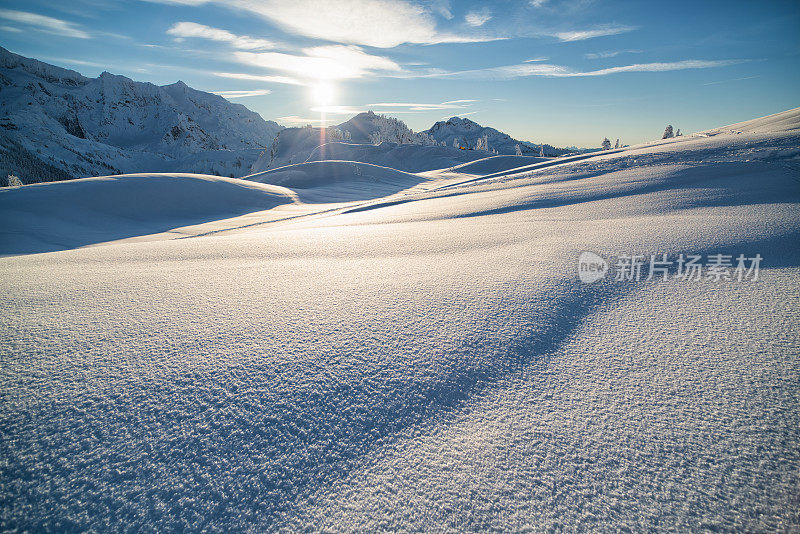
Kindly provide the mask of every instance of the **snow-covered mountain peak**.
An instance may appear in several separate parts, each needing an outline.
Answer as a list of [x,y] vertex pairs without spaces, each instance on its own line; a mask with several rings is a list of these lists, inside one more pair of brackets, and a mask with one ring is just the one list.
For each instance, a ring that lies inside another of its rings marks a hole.
[[86,78],[76,72],[31,59],[0,49],[0,122],[5,134],[0,141],[0,173],[15,173],[26,182],[128,172],[177,170],[242,176],[257,158],[258,152],[270,144],[282,127],[239,104],[231,103],[220,96],[193,89],[181,81],[162,87],[105,71],[96,78]]
[[401,144],[436,144],[428,136],[413,132],[402,120],[374,113],[371,109],[370,111],[360,113],[349,120],[335,127],[343,133],[345,138],[355,143],[367,143],[375,145],[385,142]]
[[[537,145],[529,142],[517,140],[507,134],[490,127],[485,127],[468,118],[455,116],[445,121],[438,121],[430,129],[423,133],[429,135],[438,143],[459,148],[473,149],[508,155],[540,155],[542,151],[542,145]],[[544,156],[554,156],[569,152],[564,149],[557,149],[549,145],[544,145]]]
[[443,122],[442,121],[438,122],[434,126],[441,124],[452,126],[455,126],[467,129],[479,129],[483,127],[475,122],[467,118],[455,116]]
[[75,86],[84,85],[91,80],[83,76],[79,73],[75,71],[52,65],[16,54],[0,46],[0,69],[7,70],[5,69],[13,70],[33,76],[54,84]]

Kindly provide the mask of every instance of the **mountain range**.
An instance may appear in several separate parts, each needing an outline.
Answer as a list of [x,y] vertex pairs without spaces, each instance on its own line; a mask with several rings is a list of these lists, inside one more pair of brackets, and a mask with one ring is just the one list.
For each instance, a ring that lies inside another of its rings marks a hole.
[[87,78],[76,72],[20,56],[0,47],[0,172],[17,174],[25,181],[44,181],[130,172],[183,170],[210,174],[245,175],[260,152],[283,127],[238,104],[232,103],[217,95],[192,89],[182,82],[159,86],[104,72],[98,78]]
[[493,155],[545,156],[553,157],[590,151],[574,147],[560,148],[517,140],[493,128],[483,126],[466,118],[455,117],[435,123],[430,129],[415,133],[401,120],[369,111],[361,113],[339,125],[320,128],[309,126],[283,129],[276,137],[269,151],[263,153],[251,170],[257,172],[309,161],[332,160],[356,161],[389,167],[408,172],[418,172],[453,166]]

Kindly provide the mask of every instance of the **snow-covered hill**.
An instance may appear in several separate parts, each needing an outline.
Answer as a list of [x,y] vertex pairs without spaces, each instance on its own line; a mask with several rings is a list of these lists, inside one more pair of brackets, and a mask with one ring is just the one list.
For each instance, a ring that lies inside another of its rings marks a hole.
[[356,143],[367,143],[376,145],[385,142],[399,144],[434,145],[438,144],[435,140],[423,133],[415,133],[402,121],[396,118],[378,114],[368,111],[357,115],[345,122],[337,126],[338,131],[343,132],[345,141]]
[[417,175],[390,168],[360,162],[328,160],[295,164],[247,176],[245,179],[288,188],[295,192],[301,201],[309,203],[341,202],[372,199],[386,196],[412,187],[425,180]]
[[193,174],[163,174],[135,174],[90,178],[5,188],[0,191],[0,254],[22,254],[62,249],[168,231],[179,227],[227,218],[272,208],[278,205],[294,202],[296,195],[285,188],[223,177]]
[[544,151],[544,156],[552,157],[574,152],[581,150],[574,147],[566,148],[557,148],[547,144],[539,145],[525,141],[519,141],[502,132],[490,127],[485,127],[467,118],[453,117],[445,121],[436,122],[428,131],[420,132],[432,138],[437,142],[446,146],[460,147],[494,152],[498,154],[538,156]]
[[551,159],[531,156],[507,155],[498,155],[492,156],[456,166],[447,170],[447,172],[454,173],[481,175],[487,175],[519,168],[526,166],[544,162]]
[[231,103],[219,96],[192,89],[182,82],[161,87],[105,72],[93,80],[74,72],[0,49],[0,174],[15,173],[25,182],[141,171],[164,171],[179,170],[240,176],[248,172],[260,149],[269,145],[282,127],[237,104]]

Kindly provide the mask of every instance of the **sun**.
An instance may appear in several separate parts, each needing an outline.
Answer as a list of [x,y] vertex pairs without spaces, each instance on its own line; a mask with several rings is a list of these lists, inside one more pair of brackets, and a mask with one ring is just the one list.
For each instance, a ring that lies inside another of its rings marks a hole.
[[332,84],[325,82],[319,82],[311,87],[312,93],[312,97],[316,105],[321,106],[328,106],[334,104],[335,98],[336,96],[335,89]]

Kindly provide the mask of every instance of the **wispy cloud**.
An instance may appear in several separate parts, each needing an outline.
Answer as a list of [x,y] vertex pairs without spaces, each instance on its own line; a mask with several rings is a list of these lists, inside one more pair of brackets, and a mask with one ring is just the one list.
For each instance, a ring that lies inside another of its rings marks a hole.
[[701,69],[728,66],[744,62],[744,60],[685,60],[676,62],[668,62],[637,64],[609,68],[592,71],[570,74],[573,76],[601,76],[625,72],[660,72],[693,69]]
[[492,15],[489,9],[485,7],[479,10],[471,11],[465,16],[465,22],[470,26],[474,27],[478,27],[482,26],[487,22],[492,19]]
[[309,124],[326,125],[326,124],[334,121],[334,119],[330,119],[310,118],[302,117],[295,115],[291,115],[287,116],[279,117],[276,120],[280,123],[291,126],[296,125],[304,125]]
[[367,108],[360,108],[342,105],[331,105],[329,106],[319,106],[310,108],[311,111],[324,114],[343,115],[355,115],[367,111]]
[[542,7],[547,1],[548,0],[531,0],[530,3],[532,6],[538,8],[538,7]]
[[408,111],[426,111],[452,109],[462,109],[477,101],[470,99],[463,99],[444,102],[437,104],[417,103],[395,102],[372,103],[367,106],[369,108],[399,108]]
[[256,75],[244,73],[214,72],[215,76],[232,79],[255,81],[267,83],[273,83],[293,85],[308,85],[304,81],[294,78],[286,76],[278,76]]
[[[471,112],[460,113],[456,116],[460,117],[463,117],[479,113],[479,111],[469,111]],[[436,120],[447,120],[453,117],[450,116],[443,116]]]
[[692,59],[674,62],[662,62],[635,64],[588,71],[578,71],[562,65],[532,63],[528,63],[455,72],[422,75],[425,77],[451,77],[497,79],[511,79],[521,77],[537,76],[548,77],[584,77],[603,76],[626,72],[661,72],[691,69],[700,69],[722,67],[742,63],[748,60],[735,59],[727,60],[696,60]]
[[179,39],[192,38],[198,38],[220,42],[225,42],[236,48],[244,50],[260,50],[275,48],[275,43],[264,39],[254,38],[247,36],[236,35],[226,30],[211,27],[191,22],[178,22],[167,30],[167,34],[171,35]]
[[632,31],[636,29],[635,27],[622,25],[610,25],[584,30],[579,30],[560,32],[553,34],[560,40],[566,42],[585,40],[599,37],[615,35]]
[[266,95],[271,93],[271,90],[261,89],[259,90],[240,90],[218,91],[211,91],[215,94],[223,97],[227,99],[236,98],[240,98]]
[[583,55],[587,59],[603,59],[615,57],[621,54],[630,53],[640,53],[644,51],[635,49],[623,49],[625,50],[608,51],[604,51],[593,53],[587,53]]
[[[391,48],[404,43],[427,44],[469,42],[481,42],[497,38],[479,34],[454,34],[438,30],[433,10],[405,0],[339,0],[335,2],[321,2],[317,0],[155,0],[160,2],[184,5],[199,5],[212,2],[228,7],[253,13],[292,34],[335,42],[382,48]],[[449,13],[449,3],[437,2],[436,13]]]
[[84,39],[90,39],[90,34],[82,30],[74,23],[51,17],[28,12],[4,9],[0,9],[0,18],[33,27],[37,30],[56,35]]
[[41,59],[58,63],[73,65],[88,66],[98,68],[106,68],[107,65],[96,62],[78,59],[74,59],[58,57],[48,56],[42,56]]
[[453,17],[449,0],[431,0],[431,6],[432,10],[448,20],[451,20]]
[[753,75],[755,76],[750,76],[731,79],[717,81],[709,82],[703,84],[704,86],[722,84],[752,79],[761,77],[758,75]]
[[21,33],[22,31],[21,29],[14,27],[4,25],[0,25],[0,31],[10,32],[15,33]]
[[307,79],[347,79],[358,78],[377,72],[400,72],[404,70],[396,63],[387,57],[372,55],[365,52],[360,47],[340,45],[329,45],[303,49],[303,55],[274,52],[255,53],[249,52],[234,52],[234,58],[242,63],[267,69],[290,73],[295,76]]

